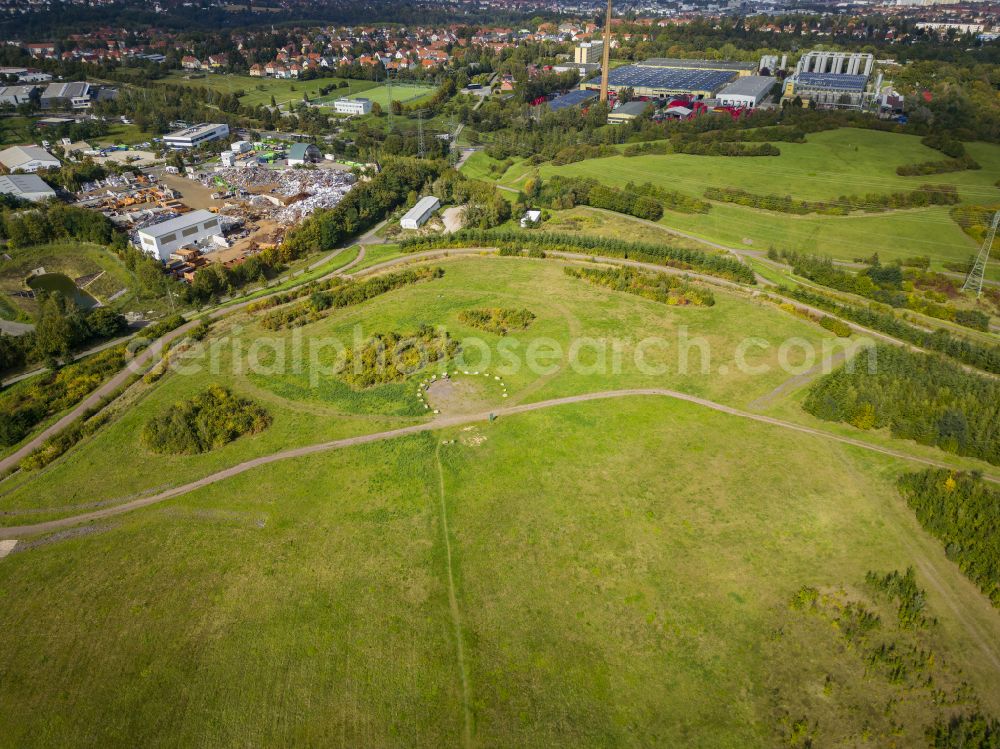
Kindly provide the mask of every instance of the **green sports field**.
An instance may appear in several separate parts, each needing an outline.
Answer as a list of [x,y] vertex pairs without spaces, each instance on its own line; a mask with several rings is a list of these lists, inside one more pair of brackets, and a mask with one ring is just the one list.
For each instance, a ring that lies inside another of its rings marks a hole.
[[391,90],[391,97],[389,88],[384,83],[380,83],[366,89],[349,94],[337,90],[327,97],[319,99],[317,103],[331,105],[335,99],[346,95],[350,98],[366,98],[380,105],[385,111],[390,105],[390,100],[397,101],[407,105],[416,103],[427,98],[436,91],[435,87],[417,84],[393,84]]
[[[1000,714],[1000,616],[919,526],[892,484],[915,463],[690,403],[647,395],[611,400],[570,403],[272,462],[155,505],[27,542],[27,550],[0,559],[0,734],[10,746],[264,745],[383,746],[441,745],[770,747],[790,743],[805,719],[818,745],[914,745],[927,722],[975,707]],[[473,256],[442,259],[444,277],[399,289],[294,330],[265,331],[251,312],[215,324],[204,344],[218,343],[218,366],[136,385],[108,425],[45,469],[3,481],[0,523],[7,527],[64,516],[162,491],[255,457],[334,439],[429,423],[415,388],[434,368],[400,382],[355,392],[329,371],[330,348],[308,356],[301,370],[278,366],[277,350],[363,333],[439,326],[460,340],[475,335],[492,351],[545,339],[567,350],[573,341],[621,339],[621,365],[572,367],[566,356],[554,356],[543,372],[520,366],[504,373],[505,400],[470,341],[466,362],[492,409],[620,388],[670,388],[722,404],[968,467],[985,466],[877,434],[815,421],[797,407],[803,384],[778,367],[780,342],[792,337],[818,346],[833,339],[824,329],[762,300],[713,288],[714,307],[671,307],[566,276],[562,261]],[[844,647],[834,628],[788,610],[792,595],[806,585],[867,599],[865,573],[912,567],[939,623],[924,633],[897,632],[891,606],[873,600],[887,642],[911,642],[933,654],[935,685],[955,700],[945,707],[926,685],[867,672],[863,658]],[[137,438],[147,420],[212,384],[222,384],[268,408],[271,428],[198,456],[151,454]],[[502,338],[464,325],[462,311],[489,307],[526,308],[536,316],[529,329]],[[704,338],[710,354],[685,371],[679,340]],[[748,336],[772,344],[744,353],[762,373],[741,372],[735,351]],[[649,372],[634,357],[640,341],[661,340],[648,349]],[[237,368],[253,351],[268,372]]]
[[[781,156],[752,158],[716,157],[679,154],[593,159],[557,167],[545,164],[539,169],[542,178],[557,174],[598,178],[607,185],[650,182],[662,187],[701,197],[707,187],[733,187],[756,193],[786,195],[807,200],[834,200],[845,195],[913,190],[923,184],[956,184],[964,203],[1000,206],[1000,191],[995,184],[1000,168],[1000,146],[978,143],[967,144],[968,152],[983,166],[981,170],[917,177],[899,177],[894,170],[899,165],[939,159],[941,154],[921,144],[919,137],[846,128],[808,135],[806,144],[780,143]],[[841,217],[799,216],[715,203],[708,214],[694,216],[667,211],[661,223],[734,247],[767,251],[771,247],[826,254],[847,261],[877,253],[886,260],[928,254],[939,269],[945,261],[963,261],[978,251],[978,245],[950,218],[948,206]],[[464,167],[471,176],[488,177],[489,157],[477,153]],[[529,169],[518,162],[501,178],[500,183],[517,189]],[[991,262],[990,276],[1000,278],[1000,261]]]

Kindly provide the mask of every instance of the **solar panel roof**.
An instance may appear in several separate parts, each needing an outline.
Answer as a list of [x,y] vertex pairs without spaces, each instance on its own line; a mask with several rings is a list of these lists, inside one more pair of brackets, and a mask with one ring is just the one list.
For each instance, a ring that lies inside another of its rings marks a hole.
[[576,106],[596,97],[596,93],[592,91],[582,90],[577,89],[558,96],[548,102],[550,110],[557,111],[564,108]]
[[860,92],[864,90],[867,80],[867,76],[861,75],[852,75],[821,73],[798,73],[796,79],[798,84],[807,88],[835,91],[851,91]]
[[[737,72],[695,69],[665,68],[637,65],[627,65],[609,72],[609,85],[613,87],[638,87],[676,91],[714,91],[737,77]],[[588,81],[588,85],[599,85],[600,81],[599,77]]]

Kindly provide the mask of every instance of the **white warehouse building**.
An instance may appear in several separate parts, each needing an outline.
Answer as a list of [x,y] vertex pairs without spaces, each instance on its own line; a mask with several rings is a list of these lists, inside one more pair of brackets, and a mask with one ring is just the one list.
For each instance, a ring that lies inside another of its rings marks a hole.
[[167,134],[163,137],[164,144],[173,149],[181,149],[192,148],[209,141],[228,137],[230,132],[227,124],[202,123]]
[[400,220],[400,224],[403,229],[416,229],[423,225],[440,206],[440,201],[435,196],[425,196],[418,201]]
[[336,112],[340,114],[361,115],[369,114],[372,109],[372,104],[371,100],[361,97],[350,99],[352,98],[341,97],[334,101],[334,108]]
[[756,108],[768,95],[778,80],[769,76],[744,76],[737,79],[722,89],[717,96],[718,105],[749,109]]
[[210,238],[223,238],[223,233],[219,217],[208,210],[197,210],[138,230],[139,245],[143,251],[162,261],[166,261],[173,252],[185,246],[194,244]]

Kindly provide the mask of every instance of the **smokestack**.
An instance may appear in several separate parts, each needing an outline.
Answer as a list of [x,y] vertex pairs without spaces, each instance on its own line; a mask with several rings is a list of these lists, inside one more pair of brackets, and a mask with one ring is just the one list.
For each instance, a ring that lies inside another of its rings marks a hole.
[[612,0],[608,0],[607,6],[605,26],[603,39],[602,62],[601,84],[599,102],[606,103],[608,99],[608,82],[610,59],[611,27],[612,9]]

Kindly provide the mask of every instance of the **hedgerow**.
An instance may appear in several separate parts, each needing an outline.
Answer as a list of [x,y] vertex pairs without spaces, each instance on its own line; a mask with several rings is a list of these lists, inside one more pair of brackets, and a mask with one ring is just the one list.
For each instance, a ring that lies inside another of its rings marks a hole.
[[566,275],[588,281],[593,284],[624,292],[672,306],[694,305],[699,306],[713,306],[716,301],[709,290],[687,282],[676,276],[664,273],[644,272],[629,268],[618,268],[598,269],[565,267]]

